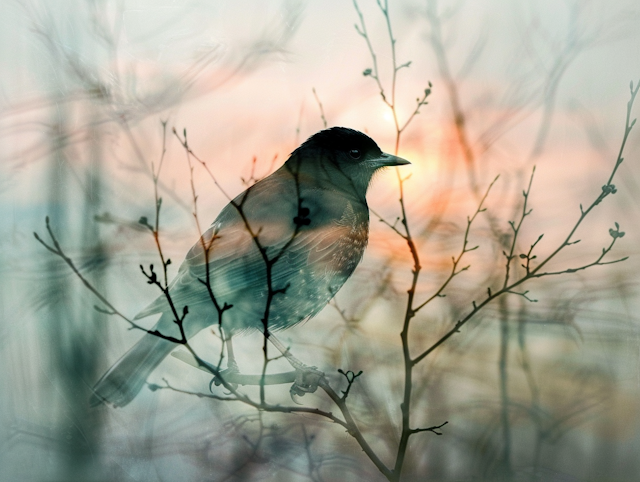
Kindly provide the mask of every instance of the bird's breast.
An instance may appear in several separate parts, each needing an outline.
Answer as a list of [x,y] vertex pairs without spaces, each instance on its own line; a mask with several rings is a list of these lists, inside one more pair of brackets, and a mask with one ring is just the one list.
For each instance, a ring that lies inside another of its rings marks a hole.
[[351,203],[348,203],[341,217],[337,222],[341,235],[336,240],[336,247],[333,252],[333,270],[346,276],[350,275],[361,260],[368,242],[369,227],[368,218],[368,213],[363,214],[356,211]]

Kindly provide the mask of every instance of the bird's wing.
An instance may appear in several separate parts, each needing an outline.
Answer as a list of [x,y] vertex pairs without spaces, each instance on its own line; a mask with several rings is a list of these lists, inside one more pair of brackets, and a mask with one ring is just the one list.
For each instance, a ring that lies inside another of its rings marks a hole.
[[[192,307],[210,301],[206,286],[207,266],[214,295],[220,304],[239,295],[254,296],[267,290],[266,263],[253,236],[266,251],[268,258],[272,259],[280,254],[280,258],[273,266],[271,278],[273,289],[282,289],[300,273],[311,267],[319,283],[344,269],[344,241],[353,229],[349,222],[343,222],[346,214],[352,216],[354,211],[350,204],[337,202],[328,203],[322,198],[327,193],[315,192],[313,196],[306,196],[304,204],[309,210],[310,225],[301,227],[297,232],[294,217],[298,214],[297,197],[291,195],[291,187],[283,183],[263,183],[254,186],[256,192],[244,193],[234,200],[237,206],[241,203],[243,194],[247,196],[242,205],[243,218],[237,208],[230,204],[225,207],[213,224],[189,252],[170,288],[173,303],[179,311],[184,306]],[[168,310],[168,304],[165,297],[160,297],[138,314],[137,318]],[[317,205],[323,206],[322,210],[317,209]]]

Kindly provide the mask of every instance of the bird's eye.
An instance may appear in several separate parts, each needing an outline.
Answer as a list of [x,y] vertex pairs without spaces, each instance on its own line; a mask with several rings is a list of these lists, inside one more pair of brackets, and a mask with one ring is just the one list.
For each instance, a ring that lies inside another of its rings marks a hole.
[[361,157],[361,153],[360,150],[356,149],[353,149],[349,151],[349,155],[354,159],[358,159]]

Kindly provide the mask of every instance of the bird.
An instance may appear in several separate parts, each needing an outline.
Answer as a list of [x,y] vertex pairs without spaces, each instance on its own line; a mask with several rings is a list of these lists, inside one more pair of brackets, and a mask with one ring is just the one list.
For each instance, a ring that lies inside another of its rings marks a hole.
[[[410,164],[408,160],[383,152],[367,134],[345,127],[332,127],[315,133],[293,151],[287,161],[270,175],[252,185],[225,206],[210,226],[188,252],[168,290],[175,309],[180,313],[187,307],[188,312],[183,321],[184,335],[189,338],[220,320],[211,298],[212,293],[220,306],[227,306],[221,317],[222,330],[230,336],[254,330],[269,333],[289,328],[312,318],[324,308],[352,274],[363,256],[369,238],[369,211],[366,194],[374,174],[386,167]],[[131,402],[146,383],[147,377],[176,346],[175,342],[147,333],[99,379],[93,388],[90,402],[92,406],[107,403],[120,408]],[[167,297],[162,295],[135,316],[135,320],[161,313],[159,320],[151,330],[180,339],[180,332]]]

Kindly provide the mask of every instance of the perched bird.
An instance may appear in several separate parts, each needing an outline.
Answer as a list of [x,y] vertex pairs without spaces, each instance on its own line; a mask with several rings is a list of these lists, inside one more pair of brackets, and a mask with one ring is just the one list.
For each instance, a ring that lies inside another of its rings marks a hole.
[[[331,299],[350,276],[362,258],[368,240],[369,212],[365,196],[372,177],[379,168],[409,164],[406,160],[382,152],[375,142],[365,134],[348,128],[334,127],[316,133],[295,150],[283,166],[239,195],[225,207],[199,241],[189,251],[169,289],[173,303],[179,313],[188,305],[188,312],[183,325],[187,339],[219,320],[206,284],[208,268],[210,288],[219,305],[233,305],[222,315],[222,328],[231,335],[254,329],[263,331],[266,317],[269,332],[291,327],[316,315]],[[147,334],[95,384],[91,404],[107,402],[119,407],[128,404],[142,388],[149,374],[177,346],[172,341]],[[164,334],[181,338],[166,296],[160,296],[136,316],[136,320],[158,313],[162,314],[154,329]]]

